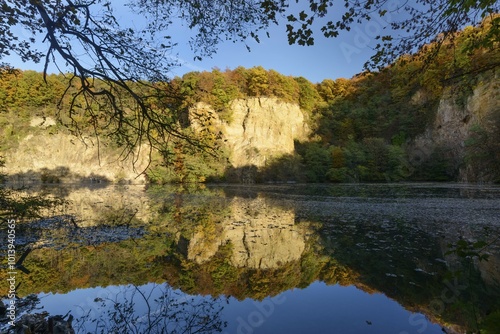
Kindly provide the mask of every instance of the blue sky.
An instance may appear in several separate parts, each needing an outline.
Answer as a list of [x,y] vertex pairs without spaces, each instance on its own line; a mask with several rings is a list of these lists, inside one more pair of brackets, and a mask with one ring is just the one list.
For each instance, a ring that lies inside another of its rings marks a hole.
[[285,75],[302,76],[313,82],[319,82],[327,78],[335,79],[341,77],[349,78],[363,70],[363,65],[369,58],[373,51],[369,46],[357,47],[354,40],[355,34],[345,33],[337,38],[325,38],[318,33],[315,37],[315,45],[309,46],[289,45],[284,26],[277,26],[270,29],[270,38],[262,36],[259,43],[249,40],[250,53],[243,43],[226,42],[220,45],[217,53],[210,58],[205,58],[201,61],[193,61],[194,55],[185,42],[181,41],[177,50],[181,61],[185,64],[174,72],[179,75],[191,70],[210,70],[215,67],[223,70],[227,68],[233,69],[239,66],[248,67],[261,66],[267,69],[273,69]]
[[[325,38],[319,30],[314,32],[315,44],[311,46],[289,45],[286,33],[285,23],[283,19],[280,26],[272,25],[269,30],[270,39],[264,32],[260,32],[260,44],[249,38],[247,42],[250,48],[249,52],[243,42],[224,42],[219,45],[217,53],[209,58],[205,58],[201,61],[194,60],[195,55],[188,46],[189,30],[178,25],[172,32],[173,40],[179,44],[175,50],[183,65],[175,71],[176,76],[191,71],[211,70],[214,66],[222,70],[227,68],[232,69],[242,66],[247,68],[257,66],[261,66],[267,69],[273,69],[285,75],[302,76],[313,82],[320,82],[327,78],[334,79],[342,77],[349,78],[361,72],[364,64],[374,52],[372,48],[376,43],[375,36],[382,33],[382,26],[388,25],[386,22],[374,20],[368,24],[356,26],[349,32],[343,32],[336,38]],[[334,20],[331,16],[323,19],[323,21]]]
[[[180,76],[187,72],[194,71],[209,71],[216,67],[222,70],[227,68],[233,69],[239,66],[248,67],[261,66],[267,69],[273,69],[285,75],[302,76],[313,82],[320,82],[324,79],[349,78],[363,70],[363,65],[373,53],[372,47],[376,44],[375,37],[383,32],[382,27],[388,24],[380,19],[354,27],[350,32],[343,32],[336,38],[324,38],[319,30],[315,34],[315,46],[288,45],[284,19],[280,26],[274,26],[269,29],[270,38],[261,33],[260,43],[248,40],[251,51],[249,52],[243,43],[224,42],[219,45],[218,52],[211,57],[201,60],[194,60],[195,55],[188,46],[189,36],[189,28],[177,26],[169,32],[178,44],[171,57],[181,62],[181,66],[175,69],[171,74]],[[22,63],[18,57],[12,56],[1,60],[21,69],[33,69],[39,71],[43,70],[42,64]],[[140,24],[140,18],[131,16],[120,11],[119,20]],[[331,15],[323,20],[336,20]],[[397,4],[402,0],[392,0],[393,4]],[[384,19],[390,21],[390,15]],[[41,50],[47,48],[41,46]]]

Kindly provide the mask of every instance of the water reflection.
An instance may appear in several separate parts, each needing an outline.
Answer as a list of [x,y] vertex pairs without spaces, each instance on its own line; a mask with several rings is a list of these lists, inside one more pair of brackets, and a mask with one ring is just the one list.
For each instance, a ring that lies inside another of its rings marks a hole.
[[78,311],[74,329],[79,333],[132,333],[136,334],[163,333],[209,333],[220,332],[225,325],[221,319],[222,301],[214,298],[204,298],[188,296],[179,291],[173,290],[166,284],[159,285],[155,284],[149,284],[139,287],[134,285],[120,286],[112,286],[97,292],[97,296],[91,301],[78,305]]
[[197,226],[191,235],[179,242],[180,247],[188,260],[201,264],[210,260],[217,252],[222,245],[230,244],[232,249],[230,260],[231,265],[242,268],[263,269],[278,268],[283,265],[300,259],[305,249],[307,228],[305,225],[295,225],[295,214],[293,209],[287,209],[273,206],[271,202],[262,197],[248,200],[243,198],[235,197],[228,202],[228,214],[217,222],[217,227],[213,230],[207,229],[203,222]]
[[[465,199],[459,194],[465,190],[453,186],[445,191],[441,186],[434,197],[430,188],[421,189],[423,185],[369,186],[312,187],[275,185],[267,187],[213,187],[193,190],[181,187],[144,189],[131,187],[103,188],[92,191],[86,188],[66,193],[74,205],[65,209],[65,214],[75,215],[79,228],[61,222],[41,221],[26,225],[19,233],[19,240],[34,248],[23,264],[32,272],[21,277],[20,296],[32,293],[59,293],[58,300],[75,314],[76,310],[65,296],[91,294],[96,287],[132,287],[134,298],[143,298],[153,282],[195,303],[213,300],[226,305],[218,325],[228,320],[227,332],[262,333],[295,332],[390,333],[418,332],[432,333],[441,331],[424,317],[460,330],[478,328],[479,324],[486,324],[499,313],[499,245],[494,239],[499,233],[498,227],[500,188],[488,188],[488,192],[467,187]],[[473,263],[467,258],[447,253],[449,243],[458,241],[460,236],[472,244],[477,240],[493,241],[485,251],[489,253],[489,260]],[[126,304],[131,315],[143,318],[145,303]],[[105,309],[115,309],[111,296]],[[350,320],[342,311],[356,314]],[[391,314],[392,320],[384,320],[384,314]],[[113,314],[100,312],[111,320]],[[3,290],[6,278],[0,277]],[[421,191],[430,196],[416,196]],[[278,303],[283,296],[288,303]],[[38,237],[22,237],[23,233]],[[370,310],[362,306],[374,304]],[[272,306],[273,316],[267,316]],[[306,326],[298,326],[297,319]],[[45,297],[45,302],[56,297]]]

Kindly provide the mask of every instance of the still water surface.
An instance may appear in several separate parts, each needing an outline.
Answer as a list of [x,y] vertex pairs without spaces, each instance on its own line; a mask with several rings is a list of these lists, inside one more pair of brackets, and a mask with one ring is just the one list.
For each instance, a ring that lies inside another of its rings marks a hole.
[[[456,331],[475,330],[499,311],[500,251],[500,187],[448,184],[370,185],[299,185],[171,187],[112,186],[99,188],[85,187],[56,187],[43,190],[67,198],[70,204],[52,218],[23,226],[18,233],[19,250],[28,245],[34,249],[23,263],[32,273],[20,275],[19,295],[37,294],[40,299],[33,304],[52,314],[72,313],[77,333],[123,332],[127,333],[160,332],[165,329],[171,332],[276,333],[442,333],[442,326]],[[449,252],[460,239],[472,254],[472,259]],[[473,259],[483,254],[488,254],[487,262]],[[71,223],[68,215],[75,216],[78,228]]]

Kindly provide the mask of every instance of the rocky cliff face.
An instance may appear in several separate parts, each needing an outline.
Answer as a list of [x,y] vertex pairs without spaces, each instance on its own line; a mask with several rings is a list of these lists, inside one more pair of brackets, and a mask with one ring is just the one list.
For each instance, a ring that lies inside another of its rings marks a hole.
[[[95,181],[123,181],[129,183],[145,183],[145,178],[140,174],[148,164],[148,150],[144,149],[138,154],[139,158],[135,163],[130,159],[123,160],[119,155],[119,151],[115,152],[102,146],[98,147],[97,143],[89,138],[84,142],[68,134],[61,133],[49,134],[55,123],[52,119],[41,120],[35,117],[31,122],[33,133],[20,140],[18,147],[10,154],[6,164],[5,172],[11,176],[11,180],[56,182],[70,182],[86,180]],[[221,132],[226,142],[226,149],[229,153],[232,166],[236,168],[247,166],[264,166],[269,158],[294,153],[294,140],[306,140],[309,130],[299,105],[282,102],[275,98],[262,98],[239,99],[232,101],[229,107],[230,121],[224,120],[207,104],[200,103],[190,111],[190,119],[193,129],[199,129],[206,124],[207,117],[212,117],[211,132]]]
[[41,123],[35,117],[31,122],[31,126],[34,130],[34,134],[30,134],[20,140],[18,147],[8,154],[5,171],[9,176],[10,181],[26,182],[26,181],[67,182],[83,181],[94,182],[110,181],[114,182],[141,183],[145,182],[144,176],[139,174],[147,167],[149,156],[149,150],[142,148],[142,152],[138,148],[138,159],[134,164],[133,157],[123,159],[120,155],[121,151],[114,151],[102,145],[99,147],[95,139],[87,138],[84,142],[74,136],[60,132],[51,133],[51,126],[55,125],[55,121],[49,118]]
[[223,138],[227,140],[227,148],[230,153],[230,162],[235,168],[253,165],[259,167],[265,165],[267,160],[273,157],[294,153],[294,140],[306,140],[309,130],[304,115],[298,105],[283,102],[278,99],[259,97],[261,98],[238,99],[231,102],[230,107],[230,121],[223,121],[210,106],[200,103],[190,111],[191,124],[196,128],[200,127],[197,115],[211,115],[218,130],[222,132]]
[[[189,111],[189,118],[192,128],[199,131],[203,127],[208,127],[212,133],[221,133],[232,166],[237,169],[250,166],[263,167],[273,158],[295,153],[295,140],[306,141],[310,134],[306,118],[298,105],[281,101],[277,98],[259,97],[233,100],[226,114],[231,116],[223,118],[207,104],[199,103]],[[35,131],[21,140],[15,151],[9,152],[4,171],[18,179],[39,181],[43,177],[53,180],[67,181],[94,180],[124,181],[128,183],[145,183],[144,177],[139,175],[148,164],[148,150],[143,149],[134,165],[131,159],[122,160],[118,152],[98,146],[90,139],[85,143],[67,134],[61,133],[49,134],[56,123],[50,119],[34,119],[30,123]],[[452,93],[454,87],[450,87],[441,100],[434,119],[424,133],[408,143],[407,150],[411,164],[418,170],[419,166],[428,161],[432,161],[437,156],[444,156],[453,170],[453,175],[459,174],[460,181],[489,181],[480,179],[464,162],[467,141],[475,125],[487,126],[487,118],[494,112],[500,112],[500,86],[497,73],[484,74],[479,80],[471,95],[457,104],[457,95]],[[412,104],[426,98],[420,92],[412,98]]]
[[433,152],[439,148],[446,157],[454,165],[451,167],[459,171],[459,181],[469,181],[467,175],[467,166],[464,162],[466,141],[471,134],[471,129],[476,125],[487,126],[487,117],[495,112],[500,112],[500,88],[498,72],[480,79],[478,85],[474,88],[472,93],[463,104],[457,104],[457,98],[450,91],[454,88],[449,88],[440,101],[438,109],[434,120],[424,133],[413,140],[408,147],[410,161],[413,165],[417,165],[421,162],[430,159]]

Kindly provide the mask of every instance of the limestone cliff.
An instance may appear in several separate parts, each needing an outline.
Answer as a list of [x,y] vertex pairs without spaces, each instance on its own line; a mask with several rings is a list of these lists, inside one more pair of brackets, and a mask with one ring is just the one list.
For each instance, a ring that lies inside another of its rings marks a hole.
[[208,115],[213,118],[213,123],[226,141],[226,146],[229,151],[231,164],[237,168],[251,165],[259,167],[264,165],[269,158],[294,153],[294,140],[305,140],[310,133],[303,113],[298,105],[290,103],[283,102],[276,98],[269,98],[261,97],[259,98],[238,99],[231,102],[229,107],[230,121],[222,120],[210,106],[200,103],[190,110],[190,119],[192,126],[196,128],[200,128],[199,115]]
[[[206,103],[198,103],[188,111],[188,116],[192,129],[201,133],[203,128],[210,130],[211,134],[220,133],[232,167],[241,171],[250,166],[259,168],[264,166],[274,158],[295,153],[295,141],[307,141],[310,135],[307,117],[297,104],[284,102],[276,98],[266,97],[252,97],[231,101],[222,116]],[[49,118],[43,119],[34,117],[30,124],[32,131],[16,142],[17,146],[6,153],[7,158],[5,172],[11,175],[11,179],[34,180],[38,181],[42,178],[60,181],[102,180],[142,183],[146,181],[143,176],[138,176],[148,164],[149,151],[145,149],[140,150],[139,159],[133,163],[132,159],[120,159],[120,149],[112,149],[101,145],[89,138],[84,142],[61,131],[52,131],[56,126],[55,121]],[[473,169],[465,162],[466,142],[471,135],[474,126],[478,125],[488,128],[488,117],[494,113],[500,113],[500,88],[497,71],[478,77],[477,82],[470,95],[458,99],[453,86],[449,87],[441,99],[434,117],[423,134],[411,139],[406,146],[410,162],[416,171],[422,170],[421,166],[437,157],[446,159],[446,168],[453,169],[449,174],[463,181],[492,181],[475,175],[480,168]],[[418,103],[425,100],[425,94],[420,91],[411,98],[411,103]],[[245,182],[246,178],[242,176],[239,182]]]
[[[407,149],[411,163],[417,166],[422,162],[428,160],[438,148],[451,164],[451,168],[455,169],[459,175],[459,181],[471,181],[467,175],[468,167],[464,160],[466,149],[466,142],[470,135],[473,127],[478,125],[486,127],[489,115],[500,112],[500,85],[498,79],[498,72],[482,76],[470,95],[466,98],[464,103],[458,104],[456,95],[452,93],[453,87],[449,87],[441,99],[434,119],[423,134],[412,140]],[[471,179],[478,179],[473,175]]]
[[142,147],[142,151],[138,149],[138,160],[134,162],[132,155],[126,159],[120,157],[121,150],[113,150],[103,145],[99,146],[94,138],[88,138],[83,141],[76,137],[61,131],[51,132],[51,127],[55,125],[55,121],[50,118],[40,123],[38,118],[32,118],[31,123],[33,133],[21,138],[16,148],[8,152],[4,173],[8,174],[11,181],[29,182],[30,181],[39,182],[40,180],[50,182],[78,182],[82,181],[99,182],[104,181],[134,183],[145,183],[145,177],[139,174],[147,167],[150,151]]

